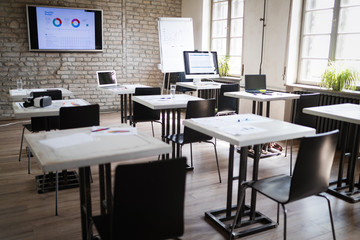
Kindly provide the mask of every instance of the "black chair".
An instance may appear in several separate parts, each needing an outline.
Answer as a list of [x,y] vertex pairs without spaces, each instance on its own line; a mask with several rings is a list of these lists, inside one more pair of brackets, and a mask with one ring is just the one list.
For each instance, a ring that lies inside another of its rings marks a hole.
[[[215,143],[211,142],[212,137],[194,130],[184,126],[184,133],[178,134],[168,135],[168,139],[180,145],[181,147],[181,153],[183,144],[190,144],[191,163],[191,167],[193,167],[192,143],[201,142],[205,142],[213,144],[214,148],[217,167],[219,178],[221,184],[221,177],[218,160],[217,151]],[[208,100],[190,101],[188,102],[186,110],[186,119],[195,118],[206,117],[210,117],[215,116],[215,99],[206,99]]]
[[[307,94],[301,94],[299,99],[295,100],[293,103],[292,118],[292,122],[299,125],[306,126],[314,128],[316,128],[317,118],[316,116],[308,114],[303,113],[303,109],[309,107],[319,106],[320,98],[320,93],[311,93]],[[292,152],[293,140],[291,140],[290,145],[290,176],[292,173]],[[287,156],[287,142],[286,140],[285,156]]]
[[[32,117],[31,119],[31,123],[29,124],[24,124],[23,127],[21,140],[19,154],[19,161],[21,161],[21,154],[22,150],[24,133],[25,129],[26,129],[31,132],[37,132],[47,130],[47,131],[53,129],[58,129],[59,125],[59,123],[58,116],[49,116],[47,117]],[[48,91],[33,92],[29,94],[33,98],[44,96],[49,96],[54,100],[61,100],[62,98],[62,94],[61,90],[46,90]],[[27,148],[27,155],[31,154],[29,150]],[[30,167],[28,164],[28,172],[30,175]]]
[[[137,122],[151,122],[153,137],[154,135],[154,131],[153,122],[155,122],[162,123],[158,120],[160,120],[160,111],[158,110],[153,110],[143,105],[136,102],[134,102],[133,105],[133,114],[131,118],[130,123],[135,127]],[[161,93],[161,88],[159,87],[145,87],[143,88],[135,88],[135,91],[134,96],[149,95],[160,95]]]
[[185,190],[186,168],[186,159],[184,158],[156,161],[140,164],[120,165],[116,166],[113,210],[107,215],[95,216],[92,218],[102,240],[129,239],[135,240],[150,239],[158,240],[160,239],[177,238],[183,235],[184,229],[184,204]]
[[230,97],[224,96],[225,91],[226,92],[232,92],[239,91],[239,84],[222,84],[220,90],[220,92],[218,98],[218,107],[216,115],[218,116],[238,113],[238,99]]
[[[186,73],[182,72],[177,73],[179,74],[178,82],[193,82],[193,79],[187,79],[185,78],[185,74]],[[183,93],[188,92],[192,92],[195,90],[190,88],[180,86],[176,86],[176,91],[179,92]]]
[[287,211],[284,204],[286,204],[315,195],[323,197],[327,200],[332,230],[333,237],[335,240],[335,232],[332,215],[330,201],[326,196],[320,193],[327,191],[329,184],[331,170],[336,149],[338,134],[338,129],[330,132],[324,133],[302,138],[295,165],[293,176],[284,175],[280,175],[258,180],[251,181],[242,183],[243,189],[241,193],[236,215],[232,227],[232,232],[233,232],[241,212],[242,206],[241,206],[244,199],[245,191],[247,187],[254,189],[262,194],[278,203],[277,216],[277,222],[279,225],[279,205],[282,206],[284,213],[284,239],[286,239]]

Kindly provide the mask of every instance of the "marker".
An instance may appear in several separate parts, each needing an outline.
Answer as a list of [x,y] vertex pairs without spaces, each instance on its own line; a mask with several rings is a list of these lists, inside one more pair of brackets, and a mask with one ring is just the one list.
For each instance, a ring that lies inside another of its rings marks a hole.
[[102,128],[100,129],[92,130],[92,132],[96,132],[108,130],[110,128]]
[[111,131],[108,131],[108,133],[122,133],[131,132],[128,130],[115,130]]

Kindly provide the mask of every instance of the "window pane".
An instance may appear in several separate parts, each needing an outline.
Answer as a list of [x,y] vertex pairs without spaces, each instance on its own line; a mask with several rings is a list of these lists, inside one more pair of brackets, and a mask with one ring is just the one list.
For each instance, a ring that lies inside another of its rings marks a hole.
[[227,21],[225,20],[221,20],[223,21],[214,21],[212,27],[212,37],[226,37],[227,33]]
[[360,61],[360,34],[348,34],[344,35],[339,35],[337,41],[336,55],[336,59],[359,59]]
[[321,76],[325,70],[327,66],[328,61],[327,60],[312,60],[306,59],[301,61],[300,78],[301,81],[319,83],[321,82]]
[[341,3],[341,7],[345,6],[349,6],[358,5],[360,4],[359,0],[342,0]]
[[319,36],[307,36],[303,37],[302,50],[301,54],[303,59],[304,58],[328,58],[329,50],[330,39],[330,35],[323,35]]
[[226,38],[222,38],[220,39],[213,39],[212,42],[211,47],[212,49],[210,50],[214,51],[217,51],[219,57],[219,55],[226,55]]
[[334,0],[310,0],[306,1],[306,10],[322,9],[325,8],[333,8],[334,6]]
[[305,14],[304,33],[304,34],[308,34],[315,33],[319,34],[320,33],[330,33],[331,31],[332,17],[333,12],[334,11],[330,10],[322,11],[308,12]]
[[360,32],[360,24],[358,24],[360,21],[360,7],[353,7],[351,8],[345,8],[340,10],[339,25],[338,33],[351,32]]
[[213,4],[213,10],[212,19],[215,20],[223,19],[227,19],[228,13],[228,5],[227,0],[226,2],[222,2],[216,3]]
[[243,17],[243,0],[232,0],[231,13],[231,18],[239,18]]
[[242,38],[231,38],[230,41],[230,54],[228,55],[232,56],[236,55],[237,56],[241,56],[242,54]]
[[240,75],[241,73],[241,57],[230,57],[229,62],[229,74],[232,75]]
[[234,19],[232,20],[231,21],[231,31],[230,36],[233,37],[240,37],[242,36],[243,28],[243,19]]

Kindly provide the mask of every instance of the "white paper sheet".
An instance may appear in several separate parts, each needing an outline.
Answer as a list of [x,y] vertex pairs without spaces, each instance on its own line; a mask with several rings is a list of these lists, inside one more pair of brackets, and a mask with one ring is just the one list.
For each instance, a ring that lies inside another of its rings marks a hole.
[[57,149],[67,147],[81,144],[93,141],[95,140],[88,134],[82,133],[78,133],[76,134],[72,134],[64,136],[40,140],[40,143],[45,145],[53,149]]

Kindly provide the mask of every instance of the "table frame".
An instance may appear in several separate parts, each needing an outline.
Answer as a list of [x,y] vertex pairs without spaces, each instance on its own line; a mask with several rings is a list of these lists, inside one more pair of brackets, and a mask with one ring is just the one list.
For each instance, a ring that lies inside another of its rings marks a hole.
[[[245,221],[241,221],[241,225],[237,227],[236,232],[230,233],[232,227],[231,224],[235,216],[235,212],[240,198],[240,194],[243,187],[241,183],[247,179],[247,169],[248,147],[254,145],[255,156],[254,157],[254,164],[252,176],[252,180],[257,180],[261,146],[262,142],[279,141],[289,139],[302,137],[315,134],[315,129],[286,122],[271,119],[251,114],[239,114],[241,115],[221,116],[215,118],[229,118],[233,118],[236,123],[236,118],[254,118],[254,116],[264,119],[269,119],[264,123],[255,123],[245,122],[252,125],[266,129],[266,133],[237,136],[220,130],[224,121],[219,121],[218,127],[211,127],[203,125],[198,122],[191,119],[183,121],[184,126],[191,128],[195,130],[222,140],[229,142],[228,179],[226,202],[225,208],[209,211],[205,213],[205,217],[211,221],[215,226],[219,227],[222,232],[227,235],[232,234],[235,238],[243,237],[271,229],[276,227],[278,224],[267,217],[260,212],[256,211],[256,191],[252,189],[250,205],[246,205],[244,200],[243,204],[242,217],[248,217],[249,219]],[[234,160],[234,152],[235,146],[240,147],[240,163],[238,176],[233,176]],[[232,206],[233,183],[234,180],[238,181],[237,205]],[[202,118],[206,121],[210,121],[210,118]],[[275,126],[280,131],[273,131]],[[254,223],[255,227],[251,227]]]
[[[113,200],[111,182],[111,162],[120,162],[126,160],[137,159],[145,157],[155,156],[159,154],[169,153],[171,150],[170,146],[148,135],[137,133],[136,137],[149,143],[148,145],[137,147],[129,145],[127,149],[117,149],[116,145],[112,146],[112,153],[97,150],[102,149],[103,145],[109,146],[110,142],[114,142],[114,138],[110,139],[105,136],[100,137],[94,149],[94,144],[86,142],[76,145],[76,151],[72,148],[66,148],[53,149],[41,143],[41,140],[48,139],[52,137],[61,137],[79,133],[91,134],[91,127],[86,128],[82,128],[63,130],[51,132],[45,132],[29,134],[25,134],[25,139],[43,171],[58,171],[62,169],[74,168],[78,168],[79,172],[80,187],[79,191],[80,197],[80,206],[82,239],[90,240],[94,239],[92,229],[92,205],[91,190],[90,165],[99,165],[100,204],[101,215],[109,214],[112,212]],[[71,152],[72,156],[63,155],[60,153],[69,151]],[[118,138],[128,139],[127,135],[118,135]],[[124,124],[120,126],[128,128],[130,127]]]
[[[341,142],[341,153],[337,180],[331,182],[327,192],[332,195],[337,197],[350,203],[360,202],[360,196],[358,196],[360,192],[360,175],[357,183],[355,177],[356,163],[358,160],[358,156],[360,140],[360,105],[348,103],[338,104],[314,107],[306,108],[302,109],[304,113],[317,116],[341,121],[343,125],[343,132]],[[352,128],[355,134],[352,142],[351,149],[346,176],[343,178],[345,150],[347,144],[347,134]]]

